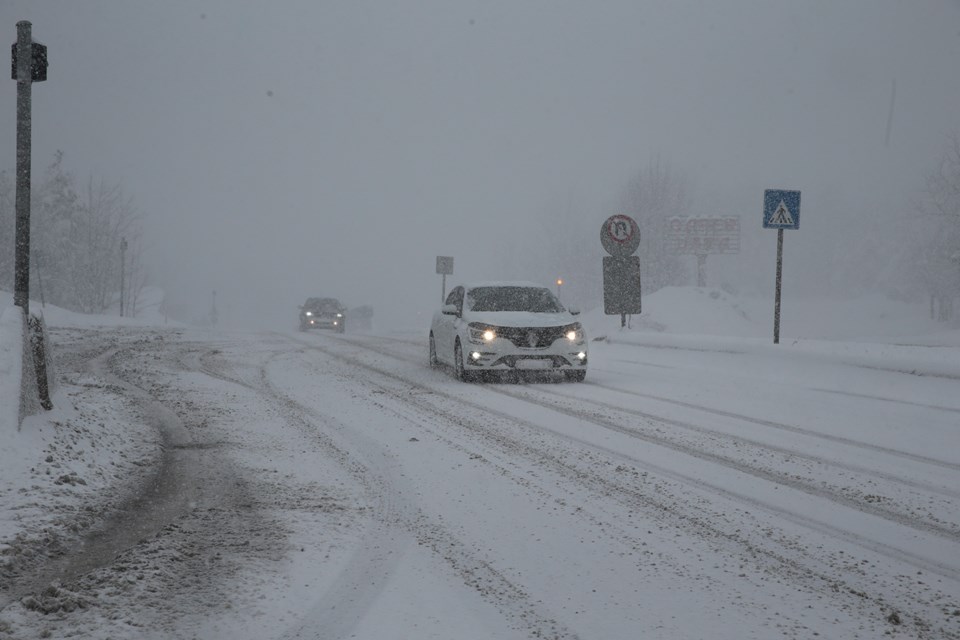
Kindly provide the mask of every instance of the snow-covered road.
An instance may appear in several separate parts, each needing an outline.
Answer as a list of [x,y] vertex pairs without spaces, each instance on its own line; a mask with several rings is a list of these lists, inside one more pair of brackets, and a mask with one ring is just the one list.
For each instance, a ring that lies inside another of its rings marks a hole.
[[[24,552],[8,568],[12,586],[1,592],[0,636],[246,638],[791,638],[960,637],[960,381],[950,366],[927,362],[923,347],[905,347],[879,363],[853,350],[763,349],[729,340],[591,344],[591,372],[583,385],[547,381],[464,384],[426,365],[426,341],[422,336],[207,332],[141,328],[56,330],[73,411],[62,420],[93,433],[100,416],[125,415],[134,433],[118,468],[142,472],[103,481],[115,492],[83,498],[113,519],[103,528],[96,519],[62,539],[59,558]],[[61,462],[82,476],[104,460],[88,452]],[[43,547],[23,516],[21,546],[35,552]],[[44,525],[66,531],[82,512]],[[126,496],[118,487],[140,487]],[[61,584],[41,592],[57,576]]]

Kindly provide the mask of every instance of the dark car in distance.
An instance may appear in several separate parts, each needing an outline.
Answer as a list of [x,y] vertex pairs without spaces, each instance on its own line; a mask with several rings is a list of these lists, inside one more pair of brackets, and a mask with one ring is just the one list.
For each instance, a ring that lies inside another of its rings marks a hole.
[[311,297],[300,307],[299,322],[299,331],[305,331],[316,328],[331,329],[342,334],[345,330],[345,314],[346,308],[335,298]]

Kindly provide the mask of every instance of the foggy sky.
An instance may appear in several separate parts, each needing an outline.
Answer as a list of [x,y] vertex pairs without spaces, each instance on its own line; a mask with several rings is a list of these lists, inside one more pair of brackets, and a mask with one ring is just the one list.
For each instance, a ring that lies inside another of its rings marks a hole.
[[[0,7],[0,24],[13,44],[18,20],[31,20],[35,39],[49,46],[49,81],[34,86],[34,176],[39,176],[58,148],[81,182],[90,176],[119,182],[146,218],[147,262],[155,281],[184,299],[203,300],[217,289],[222,313],[265,324],[294,325],[297,304],[310,295],[339,296],[347,305],[374,304],[378,320],[393,316],[426,326],[440,296],[435,255],[456,257],[454,279],[524,278],[500,269],[504,236],[528,222],[561,193],[584,203],[583,242],[598,243],[599,222],[614,213],[619,189],[658,155],[693,180],[695,214],[740,215],[752,254],[718,267],[742,279],[769,268],[774,242],[760,243],[762,189],[789,188],[803,190],[802,229],[790,236],[788,278],[802,278],[805,260],[816,261],[816,246],[841,216],[888,216],[921,185],[950,131],[960,127],[960,5],[946,0],[753,1],[459,2],[428,0],[403,3],[353,1],[195,2],[5,0]],[[0,168],[15,165],[15,81],[0,82]],[[897,95],[890,145],[884,145],[892,81]],[[548,243],[552,229],[544,229],[531,243]]]

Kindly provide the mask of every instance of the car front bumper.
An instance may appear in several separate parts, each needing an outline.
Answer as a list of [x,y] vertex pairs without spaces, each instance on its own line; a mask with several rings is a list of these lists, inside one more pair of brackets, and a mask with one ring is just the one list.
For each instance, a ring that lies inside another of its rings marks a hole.
[[306,317],[301,320],[302,325],[308,328],[317,328],[336,329],[340,327],[343,321],[343,318],[315,317]]
[[551,346],[526,348],[518,347],[508,340],[498,338],[492,341],[480,343],[469,340],[464,343],[463,364],[466,370],[586,370],[588,361],[588,354],[585,341],[572,342],[563,338],[556,340]]

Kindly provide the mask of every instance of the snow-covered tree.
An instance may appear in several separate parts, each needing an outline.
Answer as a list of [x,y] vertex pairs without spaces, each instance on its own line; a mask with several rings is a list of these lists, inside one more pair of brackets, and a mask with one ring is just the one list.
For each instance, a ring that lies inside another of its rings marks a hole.
[[44,301],[69,308],[73,307],[73,285],[69,262],[64,260],[64,256],[70,256],[76,248],[72,245],[71,229],[80,209],[79,197],[75,190],[73,177],[63,169],[63,153],[58,151],[39,182],[34,184],[31,199],[31,297],[39,297]]
[[[31,203],[31,297],[73,310],[89,313],[100,313],[112,306],[119,297],[122,239],[127,238],[125,294],[130,309],[135,309],[137,295],[145,280],[141,260],[141,223],[131,199],[124,194],[120,186],[90,180],[83,196],[77,191],[75,178],[63,167],[63,153],[57,152],[52,163],[32,186]],[[12,290],[15,256],[14,236],[15,224],[15,190],[9,175],[0,172],[0,236],[3,240],[0,250],[0,287]]]
[[70,241],[73,249],[69,255],[70,275],[74,295],[73,306],[78,310],[88,313],[101,313],[111,306],[119,292],[121,263],[121,241],[128,237],[127,270],[139,254],[130,252],[139,245],[130,241],[139,239],[140,222],[131,200],[124,194],[119,185],[109,185],[102,181],[95,183],[91,178],[88,182],[84,199],[71,225]]
[[911,261],[914,278],[930,295],[931,315],[942,321],[953,319],[955,300],[960,294],[960,134],[955,132],[949,136],[945,150],[937,166],[927,177],[925,186],[916,208],[920,215],[916,233],[917,247]]
[[664,241],[668,217],[689,215],[691,206],[691,195],[686,178],[672,169],[670,165],[657,158],[643,170],[634,175],[624,188],[620,196],[620,212],[635,219],[641,232],[641,245],[637,252],[641,262],[641,275],[645,292],[650,293],[666,286],[686,283],[688,272],[678,255],[669,252]]

